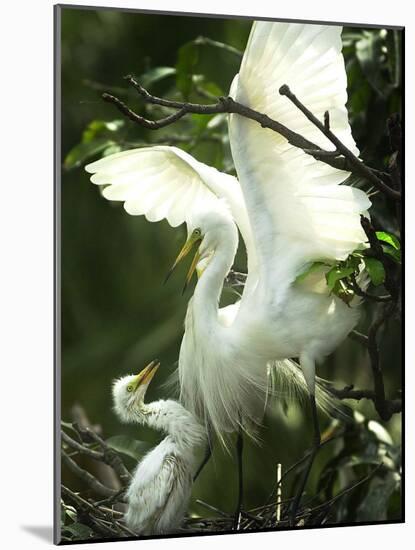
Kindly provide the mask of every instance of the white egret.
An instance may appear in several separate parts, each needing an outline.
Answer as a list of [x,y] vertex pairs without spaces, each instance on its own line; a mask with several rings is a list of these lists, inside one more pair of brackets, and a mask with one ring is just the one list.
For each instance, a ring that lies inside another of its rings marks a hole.
[[[166,218],[173,227],[186,220],[189,237],[175,264],[197,245],[197,251],[187,278],[197,269],[199,279],[188,307],[179,361],[181,399],[185,406],[221,436],[242,426],[249,434],[260,420],[268,384],[269,364],[274,364],[288,386],[302,386],[297,367],[289,358],[298,358],[311,398],[316,446],[320,438],[315,408],[315,363],[334,350],[353,328],[359,317],[357,302],[348,306],[329,292],[325,284],[324,268],[299,284],[295,278],[314,260],[341,261],[367,240],[360,224],[360,215],[370,207],[370,201],[363,191],[343,185],[349,174],[324,164],[289,144],[285,138],[235,113],[228,121],[231,149],[239,180],[200,163],[179,149],[159,146],[128,151],[106,157],[86,167],[94,184],[105,185],[103,196],[110,200],[122,200],[127,212],[133,215],[144,214],[150,222]],[[239,73],[232,84],[230,95],[236,100],[279,121],[319,146],[330,150],[331,145],[323,134],[286,98],[278,94],[279,87],[287,83],[307,107],[321,120],[328,110],[331,130],[349,149],[358,154],[347,118],[346,73],[342,54],[341,27],[294,23],[254,22]],[[241,300],[223,309],[218,307],[224,279],[232,265],[238,244],[238,227],[245,243],[248,261],[248,278]]]
[[164,534],[180,527],[188,507],[195,470],[195,452],[206,440],[206,432],[202,425],[179,402],[172,400],[161,400],[149,403],[144,402],[146,391],[159,366],[158,362],[152,362],[136,376],[125,376],[115,381],[113,388],[114,409],[118,417],[124,422],[146,425],[168,435],[138,463],[126,494],[128,505],[128,509],[125,517],[128,527],[138,534]]

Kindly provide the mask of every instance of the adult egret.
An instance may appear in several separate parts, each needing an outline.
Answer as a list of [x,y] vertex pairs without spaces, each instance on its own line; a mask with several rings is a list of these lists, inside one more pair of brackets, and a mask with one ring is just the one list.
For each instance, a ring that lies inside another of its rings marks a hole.
[[206,441],[206,432],[200,423],[179,402],[172,400],[161,400],[149,403],[144,402],[146,391],[159,366],[158,362],[152,362],[136,376],[125,376],[115,381],[113,388],[114,409],[118,417],[125,422],[132,422],[147,426],[166,433],[166,437],[140,461],[136,468],[126,494],[128,503],[128,509],[125,517],[128,527],[139,534],[161,534],[170,532],[180,526],[184,518],[190,497],[195,467],[195,450]]
[[[197,250],[187,278],[197,269],[199,279],[188,307],[179,360],[181,400],[190,411],[203,420],[219,435],[239,429],[254,433],[253,427],[259,422],[269,382],[267,375],[271,361],[282,360],[276,367],[289,385],[302,385],[297,368],[288,358],[298,358],[308,389],[313,412],[315,449],[320,439],[315,407],[315,362],[331,353],[355,326],[359,316],[357,304],[347,305],[327,290],[324,267],[299,284],[295,278],[314,260],[341,261],[367,240],[360,224],[360,215],[370,207],[370,201],[363,191],[343,185],[349,174],[317,161],[279,135],[237,114],[232,114],[229,121],[230,144],[239,180],[200,163],[179,149],[161,146],[127,151],[104,158],[87,166],[93,183],[106,186],[103,191],[104,198],[124,201],[125,210],[132,215],[144,214],[149,221],[167,220],[173,227],[187,221],[188,239],[174,266],[195,246]],[[296,107],[277,92],[283,84],[288,84],[307,107],[322,120],[325,110],[330,113],[330,128],[349,149],[358,154],[347,118],[346,73],[342,54],[341,27],[294,23],[254,22],[239,73],[234,79],[230,94],[236,100],[279,121],[319,146],[329,150],[331,146],[327,139]],[[233,262],[238,243],[237,225],[245,242],[248,261],[248,278],[241,300],[222,310],[218,306],[224,280]]]

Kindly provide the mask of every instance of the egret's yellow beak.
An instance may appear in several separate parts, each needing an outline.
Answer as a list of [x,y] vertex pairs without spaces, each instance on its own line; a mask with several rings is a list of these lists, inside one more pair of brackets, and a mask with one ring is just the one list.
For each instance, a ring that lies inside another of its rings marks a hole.
[[202,241],[200,233],[195,234],[195,232],[193,232],[184,245],[178,255],[173,265],[169,271],[164,282],[168,282],[167,281],[181,260],[187,256],[194,246],[196,246],[196,252],[191,264],[188,272],[186,278],[185,284],[183,290],[183,294],[192,277],[200,258],[199,247]]
[[139,387],[145,384],[149,384],[158,369],[160,365],[159,361],[155,360],[157,361],[153,361],[144,368],[140,372],[134,379],[132,383],[134,391],[137,391]]

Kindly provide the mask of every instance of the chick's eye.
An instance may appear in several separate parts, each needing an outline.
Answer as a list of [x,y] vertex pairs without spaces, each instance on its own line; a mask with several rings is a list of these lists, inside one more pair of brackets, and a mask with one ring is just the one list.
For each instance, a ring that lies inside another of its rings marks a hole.
[[201,230],[198,228],[194,230],[194,235],[196,236],[200,236],[201,234]]
[[130,385],[128,386],[127,387],[127,392],[131,392],[133,391],[133,387],[134,386]]

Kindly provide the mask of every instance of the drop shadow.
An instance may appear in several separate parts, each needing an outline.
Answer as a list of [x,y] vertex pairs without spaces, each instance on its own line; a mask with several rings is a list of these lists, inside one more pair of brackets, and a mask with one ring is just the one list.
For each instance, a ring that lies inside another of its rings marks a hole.
[[31,525],[33,526],[24,525],[20,527],[25,531],[42,540],[53,544],[53,526],[39,526]]

